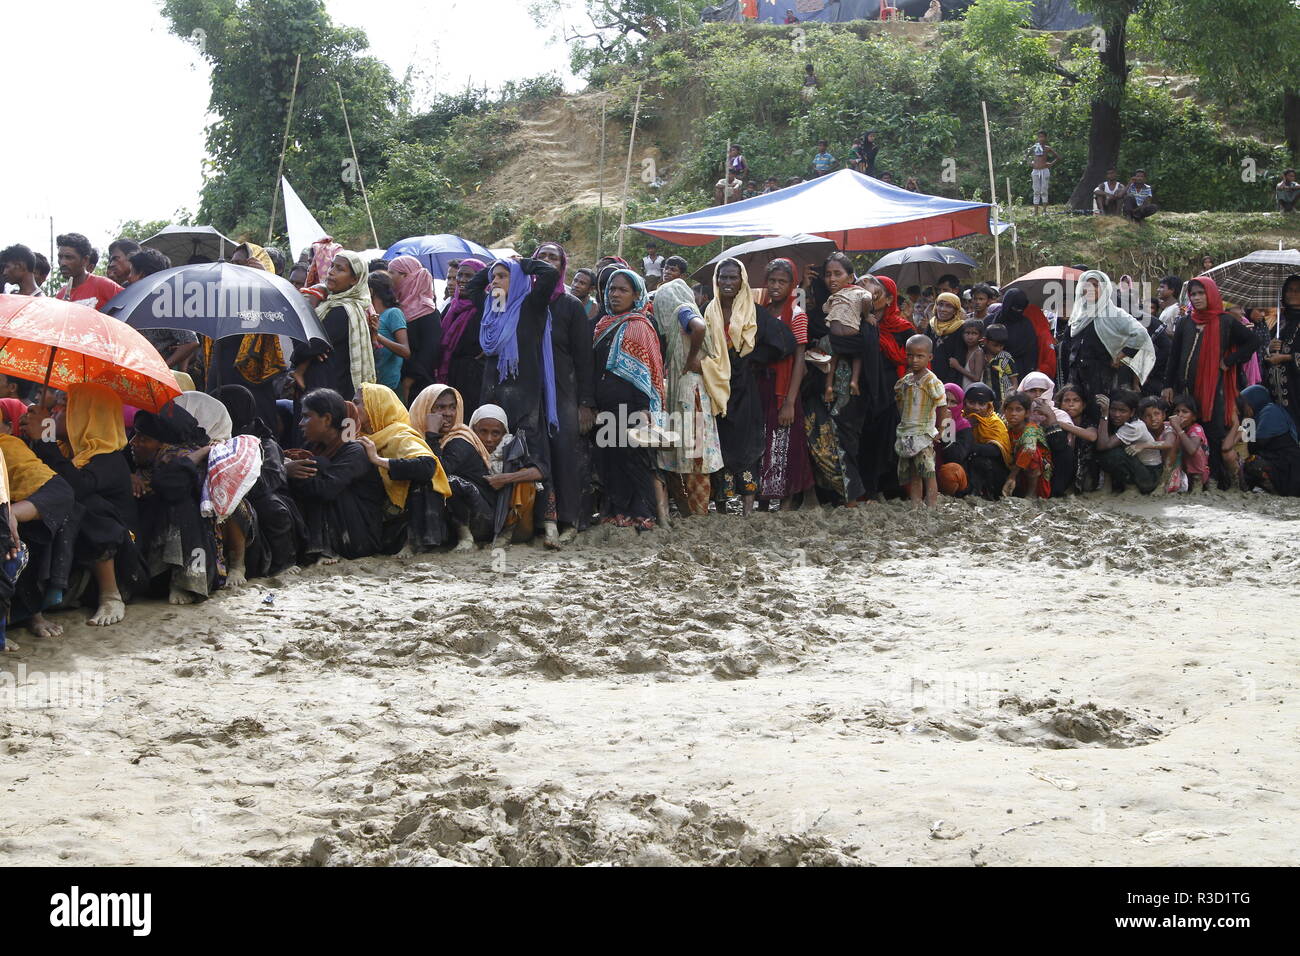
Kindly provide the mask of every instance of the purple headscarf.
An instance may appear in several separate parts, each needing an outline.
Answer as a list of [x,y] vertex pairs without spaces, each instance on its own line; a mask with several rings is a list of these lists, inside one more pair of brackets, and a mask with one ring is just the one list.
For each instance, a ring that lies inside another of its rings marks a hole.
[[[449,374],[452,356],[465,330],[475,313],[475,307],[472,301],[463,294],[463,288],[458,284],[456,294],[443,317],[442,327],[441,357],[437,373],[437,382],[445,383]],[[487,266],[478,258],[467,258],[460,261],[460,266],[470,268],[472,272],[479,272]]]
[[[525,300],[532,291],[533,283],[516,260],[496,260],[491,267],[503,266],[509,269],[510,281],[505,304],[501,311],[494,310],[490,290],[486,301],[480,328],[480,343],[486,356],[496,356],[498,383],[518,374],[520,360],[517,330]],[[541,345],[542,369],[547,422],[552,433],[558,428],[558,415],[556,399],[556,382],[552,341],[552,321],[548,307]]]

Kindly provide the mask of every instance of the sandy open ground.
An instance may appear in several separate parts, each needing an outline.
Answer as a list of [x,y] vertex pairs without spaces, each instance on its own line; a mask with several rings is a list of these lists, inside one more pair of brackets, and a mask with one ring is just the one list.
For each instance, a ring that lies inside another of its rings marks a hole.
[[1294,864],[1298,849],[1300,507],[1285,500],[1213,495],[1190,501],[1095,498],[1050,504],[945,502],[932,514],[897,505],[682,522],[670,533],[597,528],[558,556],[530,547],[414,560],[371,559],[260,582],[192,609],[137,603],[122,626],[98,631],[65,614],[66,636],[39,642],[20,629],[0,671],[0,849],[7,864],[803,863],[808,864]]

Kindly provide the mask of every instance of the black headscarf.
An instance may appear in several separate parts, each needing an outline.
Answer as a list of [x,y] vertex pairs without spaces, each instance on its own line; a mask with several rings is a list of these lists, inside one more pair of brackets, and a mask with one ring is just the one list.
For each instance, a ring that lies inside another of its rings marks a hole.
[[1032,322],[1024,313],[1029,304],[1028,295],[1021,288],[1012,288],[1005,293],[996,321],[1006,327],[1008,331],[1006,350],[1012,358],[1017,376],[1021,378],[1038,369],[1038,339]]
[[218,388],[214,396],[226,407],[232,419],[232,435],[253,435],[261,439],[272,437],[272,433],[268,425],[257,416],[257,402],[249,389],[240,384],[228,384]]
[[191,414],[173,401],[169,401],[156,414],[145,411],[137,412],[133,425],[135,431],[164,444],[196,448],[208,444],[210,440],[206,433]]

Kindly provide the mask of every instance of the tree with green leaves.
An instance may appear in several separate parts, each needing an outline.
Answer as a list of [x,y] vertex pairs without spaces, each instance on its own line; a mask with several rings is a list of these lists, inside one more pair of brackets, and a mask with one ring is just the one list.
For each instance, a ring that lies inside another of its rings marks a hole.
[[556,26],[558,39],[571,47],[571,67],[575,73],[584,74],[596,67],[612,63],[628,62],[635,45],[671,32],[688,30],[700,23],[700,13],[712,0],[584,0],[584,11],[578,23],[570,24],[556,19],[560,0],[534,0],[530,8],[531,17],[542,27]]
[[162,11],[173,33],[195,43],[212,68],[209,110],[217,117],[208,128],[204,186],[197,218],[232,235],[266,233],[292,89],[296,56],[302,56],[284,173],[310,208],[324,208],[358,199],[358,174],[347,138],[338,92],[341,87],[363,173],[377,174],[383,162],[385,141],[392,128],[398,87],[386,65],[366,53],[369,43],[363,31],[334,25],[320,0],[164,0]]
[[1300,8],[1291,0],[1235,0],[1227,5],[1219,0],[1148,0],[1140,14],[1138,40],[1143,48],[1177,69],[1184,69],[1196,76],[1203,93],[1220,101],[1240,104],[1243,111],[1273,125],[1279,119],[1292,162],[1300,163]]
[[1097,54],[1096,69],[1091,71],[1090,80],[1094,85],[1090,101],[1090,122],[1087,163],[1083,174],[1068,200],[1069,207],[1076,209],[1091,209],[1092,192],[1109,169],[1117,165],[1123,132],[1121,110],[1130,70],[1127,60],[1127,39],[1129,19],[1144,0],[1077,0],[1076,8],[1095,17],[1091,47]]

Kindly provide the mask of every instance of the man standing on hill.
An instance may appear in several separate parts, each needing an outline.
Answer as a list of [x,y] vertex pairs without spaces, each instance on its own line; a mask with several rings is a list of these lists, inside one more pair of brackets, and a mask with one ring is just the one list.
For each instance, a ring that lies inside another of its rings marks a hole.
[[1047,142],[1047,131],[1039,130],[1037,134],[1037,141],[1027,151],[1030,160],[1033,189],[1033,204],[1036,215],[1042,215],[1049,201],[1050,170],[1059,157]]
[[836,165],[835,157],[829,152],[828,141],[819,141],[817,145],[817,151],[812,160],[813,173],[818,177],[826,175],[834,170]]
[[655,291],[662,280],[664,265],[664,257],[658,254],[656,241],[651,240],[646,242],[646,254],[643,258],[643,274],[648,291]]
[[1158,211],[1158,207],[1153,201],[1153,190],[1146,180],[1146,170],[1138,169],[1133,174],[1123,202],[1124,215],[1135,222],[1141,221]]

